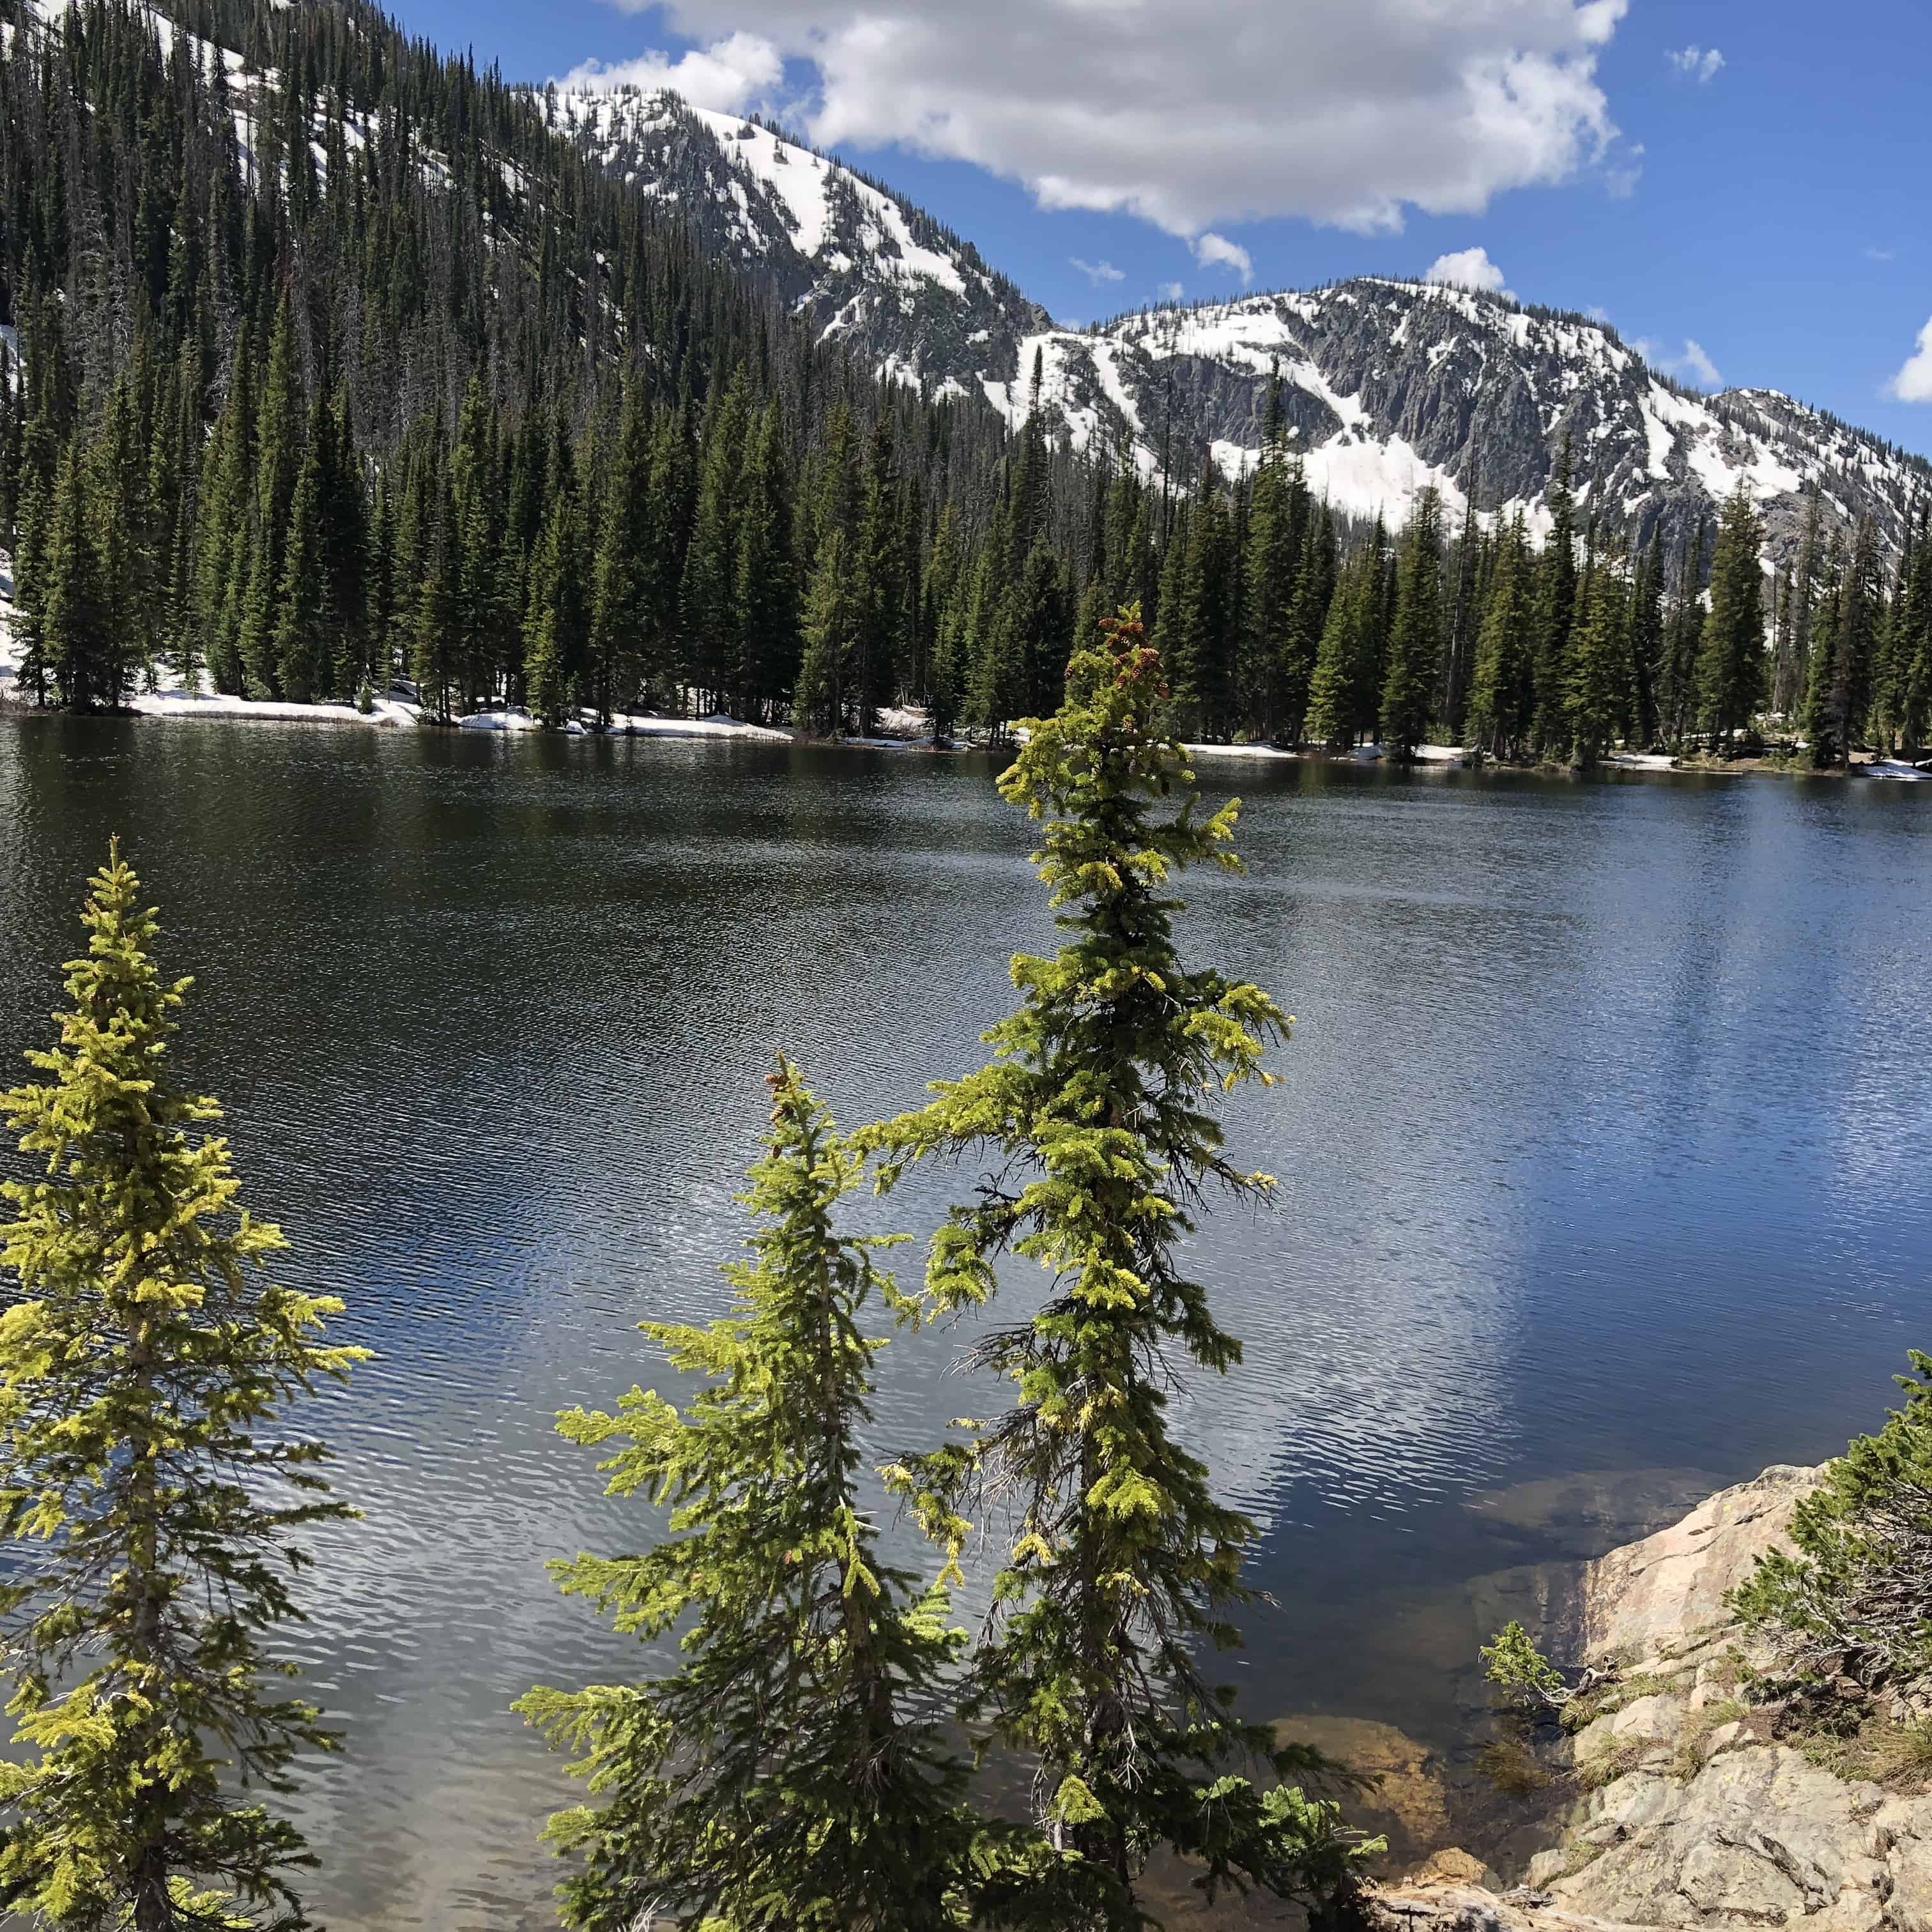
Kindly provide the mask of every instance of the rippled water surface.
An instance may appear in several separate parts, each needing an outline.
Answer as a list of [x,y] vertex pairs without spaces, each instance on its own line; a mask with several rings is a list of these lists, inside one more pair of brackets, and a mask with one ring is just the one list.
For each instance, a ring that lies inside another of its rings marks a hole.
[[[647,1518],[604,1500],[585,1457],[551,1434],[551,1412],[665,1378],[632,1324],[718,1312],[766,1065],[782,1044],[847,1122],[916,1102],[925,1081],[976,1064],[975,1035],[1007,1004],[1006,956],[1050,938],[1019,820],[976,761],[770,747],[0,718],[0,1052],[8,1066],[47,1028],[81,881],[118,829],[165,916],[166,965],[196,975],[184,1063],[228,1107],[248,1200],[291,1236],[290,1274],[346,1297],[340,1334],[377,1352],[322,1418],[364,1522],[327,1538],[304,1641],[349,1745],[311,1784],[316,1904],[338,1930],[544,1924],[551,1874],[534,1834],[562,1781],[505,1706],[533,1680],[578,1682],[634,1660],[547,1582],[546,1557],[648,1538]],[[1198,1266],[1248,1352],[1240,1371],[1185,1404],[1184,1426],[1264,1530],[1241,1674],[1250,1710],[1382,1718],[1428,1737],[1451,1721],[1438,1686],[1460,1640],[1412,1611],[1485,1570],[1575,1548],[1592,1510],[1544,1479],[1607,1472],[1654,1500],[1827,1452],[1878,1412],[1907,1343],[1927,1342],[1923,1268],[1932,1225],[1931,1016],[1932,796],[1876,784],[1654,778],[1592,784],[1228,764],[1205,769],[1210,790],[1240,789],[1247,878],[1198,881],[1189,948],[1265,983],[1299,1018],[1278,1088],[1234,1106],[1235,1152],[1280,1178],[1277,1212],[1222,1214],[1203,1234]],[[946,1378],[960,1334],[899,1340],[884,1358],[877,1446],[916,1446],[974,1399]],[[924,1232],[946,1197],[938,1178],[859,1214]]]

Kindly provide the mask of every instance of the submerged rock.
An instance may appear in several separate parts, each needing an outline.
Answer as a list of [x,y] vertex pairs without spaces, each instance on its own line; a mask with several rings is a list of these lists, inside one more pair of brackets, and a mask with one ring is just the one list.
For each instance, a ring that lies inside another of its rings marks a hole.
[[1437,1756],[1426,1747],[1390,1725],[1365,1719],[1312,1714],[1282,1719],[1273,1726],[1277,1742],[1310,1744],[1352,1772],[1376,1778],[1375,1786],[1347,1806],[1349,1822],[1389,1840],[1389,1862],[1397,1870],[1406,1869],[1448,1838],[1450,1828],[1446,1791]]

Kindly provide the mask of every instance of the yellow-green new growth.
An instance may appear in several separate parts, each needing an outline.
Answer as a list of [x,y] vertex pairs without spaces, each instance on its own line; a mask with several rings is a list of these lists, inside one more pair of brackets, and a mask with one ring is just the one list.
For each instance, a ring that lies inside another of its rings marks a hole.
[[1077,1930],[1144,1924],[1135,1883],[1159,1846],[1198,1861],[1203,1888],[1252,1884],[1277,1893],[1325,1898],[1348,1890],[1349,1852],[1330,1806],[1258,1788],[1226,1767],[1251,1757],[1285,1774],[1309,1763],[1231,1715],[1231,1694],[1205,1676],[1202,1652],[1234,1643],[1240,1563],[1254,1526],[1214,1497],[1207,1468],[1173,1439],[1166,1414],[1177,1355],[1218,1372],[1240,1359],[1178,1252],[1210,1187],[1258,1201],[1273,1184],[1227,1160],[1212,1096],[1245,1082],[1269,1082],[1262,1056],[1292,1023],[1260,988],[1183,964],[1174,939],[1171,875],[1196,862],[1236,871],[1234,804],[1201,814],[1182,750],[1156,727],[1169,697],[1160,660],[1130,609],[1069,665],[1066,702],[1052,718],[1026,721],[1027,743],[1000,781],[1003,793],[1045,827],[1034,862],[1068,940],[1055,956],[1013,960],[1019,1007],[986,1034],[992,1061],[962,1080],[938,1084],[932,1103],[855,1137],[880,1158],[882,1187],[928,1156],[971,1156],[982,1169],[975,1202],[955,1208],[931,1244],[927,1292],[941,1311],[988,1299],[1001,1253],[1030,1257],[1052,1280],[1046,1305],[1030,1322],[993,1333],[970,1357],[1014,1384],[1015,1407],[980,1431],[971,1454],[940,1450],[921,1470],[940,1498],[980,1483],[1010,1500],[1016,1522],[986,1637],[974,1658],[964,1714],[1035,1765],[1035,1815],[1058,1861],[982,1903],[1003,1922]]
[[675,1367],[710,1379],[683,1408],[634,1387],[612,1414],[572,1410],[558,1420],[566,1437],[613,1452],[601,1465],[610,1495],[643,1497],[669,1511],[668,1534],[641,1555],[583,1556],[552,1566],[566,1594],[586,1598],[620,1630],[650,1640],[682,1627],[680,1667],[636,1683],[532,1690],[517,1708],[576,1760],[594,1803],[556,1816],[549,1834],[577,1867],[560,1890],[565,1922],[590,1932],[620,1932],[650,1918],[712,1932],[932,1932],[966,1923],[962,1890],[976,1833],[958,1799],[963,1776],[940,1738],[943,1678],[964,1636],[949,1625],[946,1593],[883,1562],[859,1486],[873,1354],[884,1344],[857,1326],[868,1294],[902,1309],[904,1299],[872,1258],[881,1241],[840,1236],[832,1212],[862,1169],[788,1061],[773,1074],[771,1126],[742,1202],[757,1220],[748,1259],[728,1264],[734,1312],[707,1326],[644,1324]]
[[14,1214],[0,1236],[0,1534],[25,1542],[0,1603],[17,1760],[0,1767],[0,1903],[29,1923],[87,1932],[149,1932],[220,1925],[294,1929],[307,1923],[290,1876],[311,1861],[295,1827],[262,1801],[288,1792],[296,1752],[334,1744],[314,1707],[266,1683],[296,1671],[265,1653],[265,1634],[302,1617],[292,1586],[309,1562],[299,1532],[352,1512],[328,1498],[321,1444],[284,1432],[286,1406],[324,1380],[341,1378],[366,1351],[322,1346],[316,1334],[340,1302],[282,1288],[262,1272],[284,1238],[235,1205],[238,1186],[225,1140],[199,1131],[220,1118],[217,1103],[175,1085],[166,1058],[188,981],[164,982],[150,955],[157,926],[116,847],[86,902],[87,954],[69,963],[58,1044],[27,1057],[43,1078],[0,1096],[8,1126],[43,1174],[1,1189]]

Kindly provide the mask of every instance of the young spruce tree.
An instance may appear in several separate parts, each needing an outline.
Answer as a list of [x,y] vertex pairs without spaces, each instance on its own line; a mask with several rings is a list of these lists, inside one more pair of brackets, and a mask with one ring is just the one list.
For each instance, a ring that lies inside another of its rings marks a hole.
[[1744,1621],[1764,1639],[1786,1672],[1814,1690],[1843,1676],[1870,1686],[1921,1682],[1932,1665],[1932,1358],[1916,1349],[1908,1352],[1911,1374],[1894,1378],[1906,1400],[1876,1434],[1855,1438],[1796,1506],[1790,1528],[1790,1551],[1777,1548],[1762,1555],[1732,1599]]
[[984,1301],[995,1291],[995,1258],[1010,1251],[1038,1262],[1053,1284],[1036,1318],[991,1336],[974,1358],[1016,1385],[1017,1406],[980,1431],[973,1452],[938,1451],[921,1473],[937,1484],[976,1478],[1012,1498],[1018,1534],[994,1585],[994,1615],[974,1661],[962,1712],[1035,1764],[1036,1816],[1059,1858],[1054,1895],[1029,1922],[1023,1896],[1000,1901],[1000,1922],[1120,1931],[1148,1923],[1135,1882],[1163,1845],[1197,1862],[1203,1888],[1246,1884],[1328,1904],[1350,1893],[1351,1856],[1331,1808],[1286,1786],[1264,1792],[1231,1767],[1256,1760],[1285,1775],[1312,1762],[1234,1718],[1230,1692],[1205,1675],[1199,1652],[1238,1642],[1228,1612],[1244,1598],[1238,1568],[1253,1525],[1214,1498],[1207,1467],[1174,1441],[1166,1416],[1174,1357],[1222,1372],[1240,1360],[1240,1344],[1214,1323],[1204,1289],[1184,1274],[1179,1250],[1209,1189],[1258,1203],[1272,1184],[1231,1164],[1204,1094],[1269,1076],[1260,1060],[1292,1024],[1261,988],[1180,963],[1170,875],[1202,860],[1234,871],[1234,803],[1200,818],[1182,752],[1154,726],[1170,698],[1161,663],[1131,605],[1069,664],[1066,700],[1054,718],[1028,721],[1028,740],[1000,784],[1046,827],[1034,862],[1069,940],[1056,956],[1014,958],[1019,1008],[985,1036],[994,1058],[919,1111],[860,1132],[855,1142],[879,1154],[884,1189],[922,1157],[980,1156],[991,1166],[975,1204],[956,1208],[932,1244],[928,1293],[940,1310]]
[[164,982],[150,956],[156,922],[137,905],[138,880],[115,848],[85,908],[88,952],[69,964],[58,1044],[28,1057],[44,1078],[0,1096],[10,1127],[44,1178],[4,1185],[16,1216],[0,1233],[8,1305],[0,1318],[0,1529],[15,1551],[0,1598],[16,1728],[14,1760],[0,1767],[0,1900],[20,1922],[93,1932],[305,1926],[291,1875],[310,1862],[298,1830],[261,1801],[288,1792],[295,1754],[333,1745],[314,1706],[267,1686],[294,1668],[268,1655],[268,1634],[302,1617],[292,1586],[308,1562],[300,1532],[351,1511],[328,1498],[322,1444],[286,1432],[284,1409],[367,1352],[321,1345],[316,1331],[340,1303],[283,1288],[260,1273],[284,1238],[232,1204],[238,1187],[224,1138],[203,1132],[220,1108],[174,1084],[165,1060],[188,981]]
[[670,1509],[669,1537],[640,1556],[580,1556],[553,1566],[566,1594],[588,1598],[622,1630],[652,1640],[689,1620],[680,1670],[638,1684],[531,1690],[516,1707],[558,1744],[580,1754],[573,1768],[600,1803],[558,1814],[548,1834],[580,1864],[560,1892],[565,1923],[588,1932],[626,1932],[652,1918],[714,1932],[926,1932],[965,1923],[958,1887],[974,1833],[958,1797],[963,1777],[937,1730],[940,1680],[964,1640],[947,1625],[945,1580],[922,1591],[908,1572],[884,1564],[857,1486],[875,1340],[857,1325],[867,1295],[904,1305],[872,1257],[878,1241],[839,1237],[831,1216],[863,1168],[788,1062],[772,1075],[772,1124],[743,1202],[758,1220],[749,1260],[728,1264],[734,1312],[707,1327],[644,1324],[676,1367],[712,1378],[682,1413],[659,1395],[634,1388],[613,1414],[565,1412],[560,1432],[586,1445],[621,1444],[604,1464],[612,1495],[644,1494]]
[[1748,727],[1764,692],[1767,666],[1762,567],[1762,528],[1748,482],[1742,478],[1722,508],[1712,556],[1708,614],[1704,623],[1696,668],[1702,726],[1710,734],[1714,754],[1727,754],[1738,732]]

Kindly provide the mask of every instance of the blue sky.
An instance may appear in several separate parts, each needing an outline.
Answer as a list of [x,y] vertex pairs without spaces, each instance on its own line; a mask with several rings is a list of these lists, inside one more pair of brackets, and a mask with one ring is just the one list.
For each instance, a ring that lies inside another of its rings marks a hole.
[[926,205],[1060,318],[1083,321],[1153,300],[1177,286],[1190,298],[1304,284],[1358,272],[1421,274],[1442,256],[1478,249],[1521,298],[1603,313],[1688,380],[1782,388],[1920,452],[1932,453],[1932,8],[1923,0],[1858,0],[1830,10],[1784,0],[1504,0],[1445,8],[1433,0],[677,0],[649,7],[560,0],[536,10],[502,0],[400,0],[404,25],[524,79],[562,76],[591,61],[650,78],[666,70],[706,106],[766,108]]

